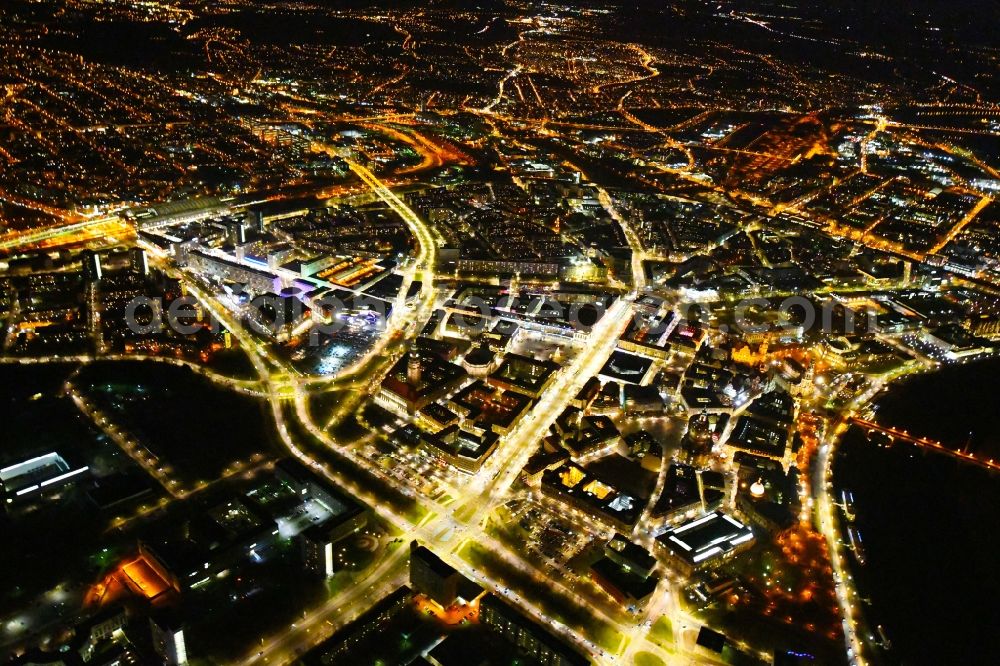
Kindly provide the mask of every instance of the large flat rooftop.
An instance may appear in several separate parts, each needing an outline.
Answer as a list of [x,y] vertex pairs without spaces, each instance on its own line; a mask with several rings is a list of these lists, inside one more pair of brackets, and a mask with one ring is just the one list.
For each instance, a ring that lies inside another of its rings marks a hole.
[[52,452],[0,469],[0,489],[8,498],[24,496],[68,481],[72,478],[87,471],[88,467],[84,466],[73,470],[69,463],[57,453]]
[[657,541],[677,556],[694,565],[722,556],[753,540],[754,536],[752,530],[727,514],[716,511],[699,517],[691,521],[669,530],[657,537]]

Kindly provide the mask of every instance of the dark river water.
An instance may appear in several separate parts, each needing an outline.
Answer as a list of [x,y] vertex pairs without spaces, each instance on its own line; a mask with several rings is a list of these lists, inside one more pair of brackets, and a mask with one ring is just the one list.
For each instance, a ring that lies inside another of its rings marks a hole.
[[[871,441],[857,428],[850,429],[841,443],[834,468],[836,487],[853,491],[856,516],[855,528],[860,532],[866,561],[863,566],[852,560],[860,594],[870,600],[865,612],[873,628],[882,624],[892,646],[885,654],[885,663],[944,665],[1000,664],[997,641],[1000,624],[1000,474],[901,442],[887,448]],[[970,447],[978,456],[1000,458],[1000,359],[951,367],[936,373],[916,377],[894,386],[880,398],[876,417],[879,422],[935,439],[955,448]]]

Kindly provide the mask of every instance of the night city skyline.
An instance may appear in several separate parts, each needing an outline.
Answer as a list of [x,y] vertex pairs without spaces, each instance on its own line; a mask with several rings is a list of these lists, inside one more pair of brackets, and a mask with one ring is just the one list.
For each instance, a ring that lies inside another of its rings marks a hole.
[[0,406],[0,664],[580,666],[993,664],[1000,480],[1000,129],[1000,6],[983,0],[809,3],[799,1],[439,0],[8,0],[0,5]]

